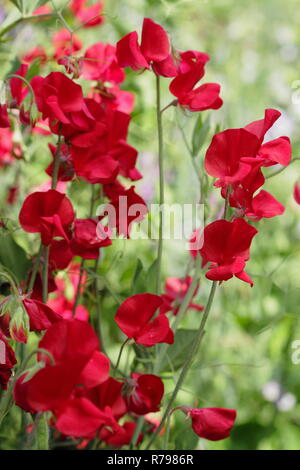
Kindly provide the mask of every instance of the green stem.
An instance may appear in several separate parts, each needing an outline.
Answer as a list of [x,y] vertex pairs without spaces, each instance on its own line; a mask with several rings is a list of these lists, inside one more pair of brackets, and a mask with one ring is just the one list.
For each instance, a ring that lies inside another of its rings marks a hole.
[[44,246],[44,263],[42,277],[43,290],[42,291],[42,297],[43,303],[47,303],[48,297],[48,273],[49,255],[49,251],[50,247],[48,246]]
[[31,275],[29,282],[27,291],[29,292],[27,293],[31,293],[33,289],[37,274],[40,262],[40,261],[42,250],[43,245],[41,243],[40,245],[39,252],[37,253],[35,262],[34,263]]
[[81,289],[82,280],[84,272],[85,266],[85,259],[82,259],[80,266],[79,276],[78,283],[77,285],[75,298],[72,310],[72,315],[75,316],[77,307],[79,303],[81,292],[80,293]]
[[163,223],[164,219],[163,216],[164,194],[164,173],[163,150],[163,133],[162,120],[160,88],[160,77],[156,74],[156,115],[157,119],[158,141],[158,149],[159,171],[159,203],[160,207],[159,216],[159,238],[158,242],[157,263],[156,293],[159,294],[160,293],[162,257],[163,247]]
[[96,305],[96,321],[98,334],[101,348],[101,350],[105,355],[105,349],[103,336],[102,331],[101,310],[101,299],[99,291],[100,292],[98,278],[99,280],[98,273],[98,269],[100,257],[100,252],[96,261],[95,259],[95,264],[94,269],[95,275],[94,286],[95,284]]
[[28,17],[24,16],[20,16],[19,18],[8,25],[2,30],[0,30],[0,37],[1,37],[19,24],[23,22],[40,19],[44,19],[49,18],[57,16],[56,15],[52,13],[48,13],[50,14],[35,15],[29,16]]
[[184,381],[195,356],[197,355],[200,346],[204,335],[204,330],[211,308],[215,294],[218,282],[214,281],[212,284],[208,300],[198,329],[192,346],[189,354],[184,364],[172,395],[168,403],[168,405],[162,418],[160,424],[154,433],[147,446],[146,450],[150,448],[159,434],[165,422],[168,417],[178,393],[179,392]]
[[130,340],[130,338],[127,338],[122,344],[120,348],[116,364],[115,363],[114,367],[116,371],[119,367],[120,362],[122,355],[123,351],[125,347],[128,343]]
[[[173,331],[175,332],[182,317],[187,310],[190,303],[192,299],[198,283],[200,275],[201,263],[200,255],[196,259],[195,272],[191,283],[187,292],[181,304],[179,309],[174,323],[172,326]],[[154,367],[154,373],[160,373],[160,366],[162,361],[165,357],[167,351],[168,345],[166,344],[162,344],[156,361]]]
[[[75,298],[72,310],[72,315],[75,316],[77,307],[79,303],[82,280],[85,268],[85,259],[82,259],[80,266],[80,270],[78,282],[76,292]],[[95,198],[95,186],[93,183],[91,186],[91,193],[90,206],[89,217],[93,217]]]
[[57,146],[56,151],[54,157],[52,172],[52,180],[51,189],[56,189],[57,184],[58,180],[58,176],[61,158],[60,152],[61,148],[61,123],[59,126],[59,132]]

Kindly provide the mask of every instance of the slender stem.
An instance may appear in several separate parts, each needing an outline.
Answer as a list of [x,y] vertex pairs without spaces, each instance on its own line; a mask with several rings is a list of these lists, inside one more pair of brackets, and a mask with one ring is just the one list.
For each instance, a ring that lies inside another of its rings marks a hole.
[[122,355],[124,348],[130,340],[130,338],[127,338],[122,344],[120,348],[116,364],[115,364],[114,368],[117,370],[119,366]]
[[77,307],[79,303],[81,292],[82,279],[83,277],[85,265],[85,259],[82,259],[80,266],[78,282],[76,290],[75,298],[72,310],[72,315],[75,316]]
[[162,109],[161,110],[161,114],[171,107],[174,106],[178,105],[177,104],[177,99],[172,101]]
[[42,297],[43,303],[47,303],[48,297],[48,274],[49,250],[49,246],[44,246],[44,263],[42,277],[42,282],[43,286],[42,293]]
[[34,96],[35,97],[33,89],[29,81],[24,77],[20,75],[16,74],[11,74],[6,78],[10,79],[14,78],[23,81],[29,90],[31,94],[32,100],[34,100]]
[[163,426],[165,422],[168,417],[178,393],[184,381],[195,356],[198,352],[200,346],[204,335],[204,330],[211,308],[215,294],[218,282],[214,281],[212,284],[208,300],[201,320],[200,325],[198,330],[189,354],[184,364],[177,382],[164,414],[158,427],[154,433],[147,446],[145,450],[149,449],[157,437]]
[[[175,332],[180,321],[185,312],[186,312],[195,292],[200,276],[201,260],[199,255],[196,260],[195,272],[191,283],[187,292],[181,304],[179,309],[174,323],[172,327],[174,332]],[[160,373],[160,366],[162,361],[165,357],[167,351],[168,345],[166,344],[162,344],[154,366],[154,373]]]
[[36,256],[36,259],[34,263],[31,275],[28,286],[28,293],[31,293],[33,289],[37,274],[40,262],[41,255],[43,246],[41,243],[39,250],[39,251]]
[[[60,159],[61,137],[61,126],[60,124],[58,139],[57,146],[54,158],[53,166],[52,177],[51,189],[55,190],[57,185],[59,168],[60,164]],[[50,247],[45,245],[44,250],[44,262],[42,279],[43,283],[43,303],[47,303],[48,297],[48,281],[49,259],[49,253]]]
[[51,13],[47,14],[38,15],[26,16],[20,16],[19,18],[8,25],[2,30],[0,30],[0,37],[1,37],[19,24],[23,22],[34,20],[50,18],[56,16],[55,14]]
[[96,306],[96,318],[98,334],[100,342],[101,350],[104,354],[105,353],[105,349],[103,336],[102,331],[101,310],[101,298],[99,293],[98,270],[100,256],[100,252],[99,255],[95,262],[94,270],[95,274],[94,287],[95,285]]
[[61,138],[61,123],[59,127],[59,132],[57,146],[56,151],[54,157],[52,172],[52,180],[51,189],[56,189],[60,164],[61,158],[60,160]]
[[[78,282],[76,292],[75,298],[72,310],[72,315],[75,316],[77,307],[79,303],[81,293],[82,281],[83,276],[85,268],[85,259],[82,259],[80,266],[80,270]],[[91,186],[91,193],[90,206],[89,217],[92,217],[94,212],[95,194],[95,186],[93,183]]]
[[162,258],[163,246],[163,225],[164,219],[163,215],[164,195],[164,174],[163,151],[163,137],[162,118],[161,107],[160,84],[160,77],[156,74],[156,113],[157,119],[158,141],[158,149],[159,171],[159,202],[160,206],[159,217],[159,236],[157,258],[157,268],[156,291],[157,295],[160,293],[161,275]]

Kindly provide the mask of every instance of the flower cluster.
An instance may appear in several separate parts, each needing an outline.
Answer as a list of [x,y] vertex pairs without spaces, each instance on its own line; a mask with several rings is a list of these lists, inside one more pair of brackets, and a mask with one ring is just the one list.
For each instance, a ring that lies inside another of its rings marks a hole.
[[[213,137],[205,156],[204,167],[206,174],[216,179],[214,186],[220,188],[225,204],[224,216],[195,231],[191,239],[191,255],[195,276],[166,278],[163,295],[159,290],[134,294],[134,289],[120,300],[114,316],[118,337],[125,335],[116,363],[107,356],[100,331],[98,338],[90,309],[80,303],[81,294],[93,284],[92,298],[99,302],[98,263],[101,253],[113,244],[113,232],[130,239],[132,225],[144,219],[148,206],[135,189],[134,182],[143,178],[137,167],[138,152],[129,142],[128,135],[134,103],[133,94],[121,88],[125,80],[125,68],[152,72],[158,83],[161,77],[170,79],[169,90],[172,96],[170,105],[196,112],[221,108],[220,87],[217,83],[198,84],[204,76],[209,55],[195,50],[179,51],[174,48],[165,29],[149,18],[144,18],[140,41],[136,31],[127,34],[115,44],[97,42],[84,51],[82,41],[66,28],[53,34],[51,55],[38,46],[23,56],[21,66],[7,81],[7,100],[0,107],[0,165],[4,166],[23,156],[21,148],[13,139],[13,122],[17,118],[30,133],[55,139],[49,145],[50,162],[44,172],[51,178],[43,187],[33,191],[24,199],[19,215],[19,222],[22,229],[40,242],[40,250],[31,258],[32,266],[26,280],[19,285],[6,273],[10,283],[11,294],[0,298],[0,347],[4,346],[5,361],[0,362],[0,385],[4,390],[11,379],[15,403],[35,418],[43,412],[51,412],[49,424],[62,441],[66,436],[82,439],[81,447],[98,440],[114,447],[140,444],[146,435],[158,434],[175,410],[180,409],[191,419],[192,428],[199,437],[215,441],[229,437],[236,418],[236,410],[220,408],[168,407],[158,424],[149,413],[160,412],[164,397],[164,381],[152,361],[156,350],[163,355],[166,348],[176,342],[176,327],[183,313],[193,308],[203,320],[191,346],[191,354],[197,352],[211,303],[205,308],[194,301],[199,291],[198,261],[200,255],[208,279],[216,283],[235,277],[253,286],[252,278],[245,271],[252,241],[258,232],[253,222],[283,214],[285,207],[263,188],[265,180],[262,168],[277,165],[287,166],[291,158],[290,140],[284,136],[264,143],[265,135],[280,116],[280,112],[267,108],[264,118],[239,129],[229,129],[218,133]],[[22,369],[14,378],[10,378],[17,360],[11,346],[12,342],[26,343],[30,332],[44,332],[36,350],[37,362]],[[82,27],[93,27],[102,23],[103,2],[91,4],[86,0],[72,0],[68,7]],[[77,217],[68,186],[79,181],[92,187],[91,207],[82,218]],[[54,60],[61,70],[29,78],[29,66],[37,59],[42,69]],[[136,359],[123,371],[121,357],[124,348],[132,346]],[[170,401],[172,406],[193,357],[188,356]],[[14,202],[18,187],[13,185],[8,196],[10,203]],[[52,9],[43,5],[34,14],[52,14]],[[95,260],[94,276],[89,276],[88,260]],[[95,200],[102,203],[102,210],[94,217]],[[294,192],[295,200],[300,202],[300,191],[297,185]],[[142,430],[138,426],[140,416],[144,419]]]

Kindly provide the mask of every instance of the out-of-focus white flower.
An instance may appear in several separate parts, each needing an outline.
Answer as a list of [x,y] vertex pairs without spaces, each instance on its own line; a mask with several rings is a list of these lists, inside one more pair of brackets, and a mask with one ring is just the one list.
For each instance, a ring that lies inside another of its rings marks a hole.
[[281,392],[281,388],[280,384],[276,381],[273,380],[268,382],[264,385],[262,389],[262,393],[265,399],[271,402],[275,402],[280,399]]
[[295,395],[292,395],[294,394],[288,392],[288,393],[283,394],[277,402],[277,407],[279,411],[288,411],[294,407],[297,401]]

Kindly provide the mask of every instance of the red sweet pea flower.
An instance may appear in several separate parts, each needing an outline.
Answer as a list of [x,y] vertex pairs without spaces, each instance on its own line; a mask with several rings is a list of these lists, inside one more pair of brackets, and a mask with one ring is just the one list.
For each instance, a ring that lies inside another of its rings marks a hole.
[[62,316],[54,311],[48,306],[40,301],[24,298],[22,301],[29,318],[30,327],[30,331],[40,331],[47,330],[52,324],[61,320]]
[[[115,448],[119,448],[125,445],[129,445],[130,444],[134,434],[136,426],[136,423],[131,421],[132,422],[127,421],[123,425],[119,425],[113,429],[105,428],[99,432],[99,438],[104,441],[109,445]],[[136,444],[141,443],[143,436],[140,432]]]
[[40,233],[43,244],[47,246],[50,244],[54,237],[61,237],[67,240],[68,238],[67,232],[74,219],[75,215],[72,205],[68,198],[63,194],[55,190],[51,190],[44,192],[35,192],[28,196],[24,202],[20,212],[19,219],[21,226],[26,232],[33,233]]
[[194,409],[186,407],[182,407],[183,411],[185,411],[192,420],[192,427],[194,431],[199,437],[214,441],[222,440],[230,436],[230,433],[236,418],[236,411],[231,409],[219,408],[204,408]]
[[83,27],[93,27],[102,24],[104,20],[102,13],[104,6],[103,2],[98,2],[91,5],[85,5],[89,2],[86,0],[72,0],[71,5],[70,3],[70,8],[73,12],[78,20],[82,23]]
[[296,202],[296,203],[300,205],[300,187],[298,183],[295,183],[294,188],[294,193],[293,191],[294,199]]
[[[229,200],[230,206],[238,209],[237,215],[241,216],[245,216],[253,220],[257,221],[263,218],[268,218],[283,214],[285,209],[283,205],[274,198],[271,194],[264,190],[260,190],[260,192],[255,195],[256,191],[264,184],[265,179],[260,168],[256,166],[252,169],[248,175],[241,180],[240,184],[234,184],[231,189]],[[226,188],[222,187],[222,196],[226,198]]]
[[57,417],[55,425],[56,429],[65,435],[75,437],[88,437],[90,434],[93,438],[95,433],[100,426],[105,425],[110,427],[114,427],[116,423],[110,413],[109,409],[103,412],[93,405],[90,401],[83,397],[79,398],[72,398],[65,403],[56,414]]
[[139,294],[128,298],[122,303],[118,309],[115,319],[116,322],[125,335],[129,338],[133,338],[137,343],[149,347],[155,344],[163,342],[170,344],[174,343],[174,336],[173,332],[170,328],[168,318],[163,314],[159,314],[156,318],[151,321],[159,307],[161,307],[163,301],[161,297],[153,294]]
[[120,190],[118,193],[119,188],[115,191],[112,192],[113,198],[110,202],[104,209],[102,214],[98,214],[102,219],[104,213],[108,213],[108,225],[111,229],[116,228],[118,234],[123,234],[126,238],[130,238],[130,233],[133,223],[141,222],[148,210],[145,201],[138,195],[134,192],[134,185],[128,189]]
[[99,255],[99,249],[102,247],[108,246],[112,243],[109,237],[110,233],[107,232],[107,228],[103,226],[98,222],[92,219],[76,219],[74,223],[74,228],[73,235],[71,241],[70,247],[74,255],[80,256],[85,259],[97,259]]
[[7,109],[7,105],[5,104],[1,105],[0,106],[0,128],[9,128],[10,126],[10,124]]
[[262,145],[265,134],[279,117],[281,113],[272,109],[267,109],[263,120],[253,122],[244,128],[238,129],[229,129],[215,135],[206,153],[204,163],[207,173],[219,179],[214,186],[225,186],[229,184],[233,185],[242,181],[250,172],[254,166],[268,166],[276,164],[288,165],[291,157],[291,149],[288,137],[281,137]]
[[234,276],[253,285],[251,278],[245,273],[244,269],[246,262],[249,258],[249,252],[252,239],[256,234],[257,230],[242,219],[235,219],[232,223],[225,220],[219,220],[208,225],[204,230],[204,244],[200,251],[204,265],[208,262],[212,263],[209,267],[206,277],[211,280],[216,281],[222,281],[230,279]]
[[[12,108],[13,107],[17,106],[18,108],[21,104],[21,103],[27,94],[28,92],[28,88],[26,87],[24,82],[20,78],[14,77],[10,80],[10,87],[11,95],[13,99],[13,101],[11,104]],[[20,68],[15,72],[14,71],[14,75],[17,75],[25,78],[28,70],[28,65],[26,64],[21,64]]]
[[139,415],[144,415],[151,412],[159,411],[159,406],[164,393],[164,384],[160,378],[151,374],[142,374],[132,373],[132,379],[128,380],[129,391],[126,397],[127,400],[128,410]]
[[[192,282],[192,278],[190,276],[186,276],[186,277],[182,279],[175,277],[171,277],[167,279],[165,283],[164,294],[161,296],[164,302],[160,309],[161,313],[166,313],[172,311],[173,315],[177,315],[180,305],[184,298]],[[192,308],[200,311],[204,310],[202,306],[195,304],[191,302],[188,308]],[[194,291],[193,297],[196,295],[199,287],[199,284]]]
[[52,271],[60,270],[64,270],[71,262],[74,255],[70,248],[70,243],[66,240],[62,239],[60,240],[52,240],[50,247],[49,254],[49,266]]
[[[39,343],[39,347],[48,350],[52,356],[55,364],[52,364],[48,356],[40,353],[39,357],[46,365],[41,369],[29,380],[24,382],[26,375],[17,380],[15,391],[16,403],[23,408],[38,411],[50,410],[61,416],[61,407],[69,407],[68,402],[74,389],[80,385],[87,388],[94,387],[108,379],[109,361],[99,350],[98,338],[89,324],[73,318],[72,320],[62,320],[52,325]],[[24,391],[26,399],[18,402]]]
[[81,87],[70,79],[60,72],[51,72],[48,76],[44,78],[37,76],[31,80],[31,85],[34,91],[36,103],[39,111],[43,114],[43,119],[49,118],[52,132],[59,133],[59,126],[52,126],[52,122],[75,126],[78,128],[86,127],[86,119],[93,120],[94,118],[89,112],[84,100]]
[[220,85],[213,83],[204,84],[194,89],[195,86],[204,75],[205,72],[204,67],[209,58],[207,54],[195,51],[187,51],[180,54],[180,62],[178,66],[178,74],[172,81],[169,88],[172,94],[177,97],[177,100],[180,105],[187,108],[191,111],[201,111],[209,109],[217,109],[221,107],[223,103],[222,99],[219,97],[220,89]]
[[[138,35],[136,31],[126,34],[117,44],[116,51],[118,62],[121,67],[130,67],[134,70],[147,69],[152,65],[156,73],[160,74],[160,70],[159,65],[168,59],[170,54],[170,45],[168,37],[164,29],[159,25],[149,18],[145,18],[143,24],[141,45],[138,44]],[[176,75],[173,68],[170,76]],[[163,73],[166,73],[166,69],[164,69]]]
[[87,49],[82,62],[82,70],[81,75],[84,79],[91,80],[97,80],[103,82],[108,82],[118,84],[124,81],[125,77],[124,71],[120,67],[118,64],[116,54],[116,49],[114,45],[98,42]]
[[58,31],[52,36],[52,40],[55,50],[53,58],[59,58],[63,56],[72,56],[82,48],[82,43],[78,37],[74,34],[72,34],[72,38],[70,32],[66,29],[61,29],[63,30]]
[[41,64],[45,64],[47,61],[47,54],[45,50],[42,46],[38,46],[27,52],[25,56],[22,57],[22,62],[28,64],[30,64],[36,60],[39,59],[39,60]]
[[11,348],[6,339],[0,329],[0,385],[4,391],[7,387],[7,383],[12,373],[13,366],[17,363],[13,349]]

